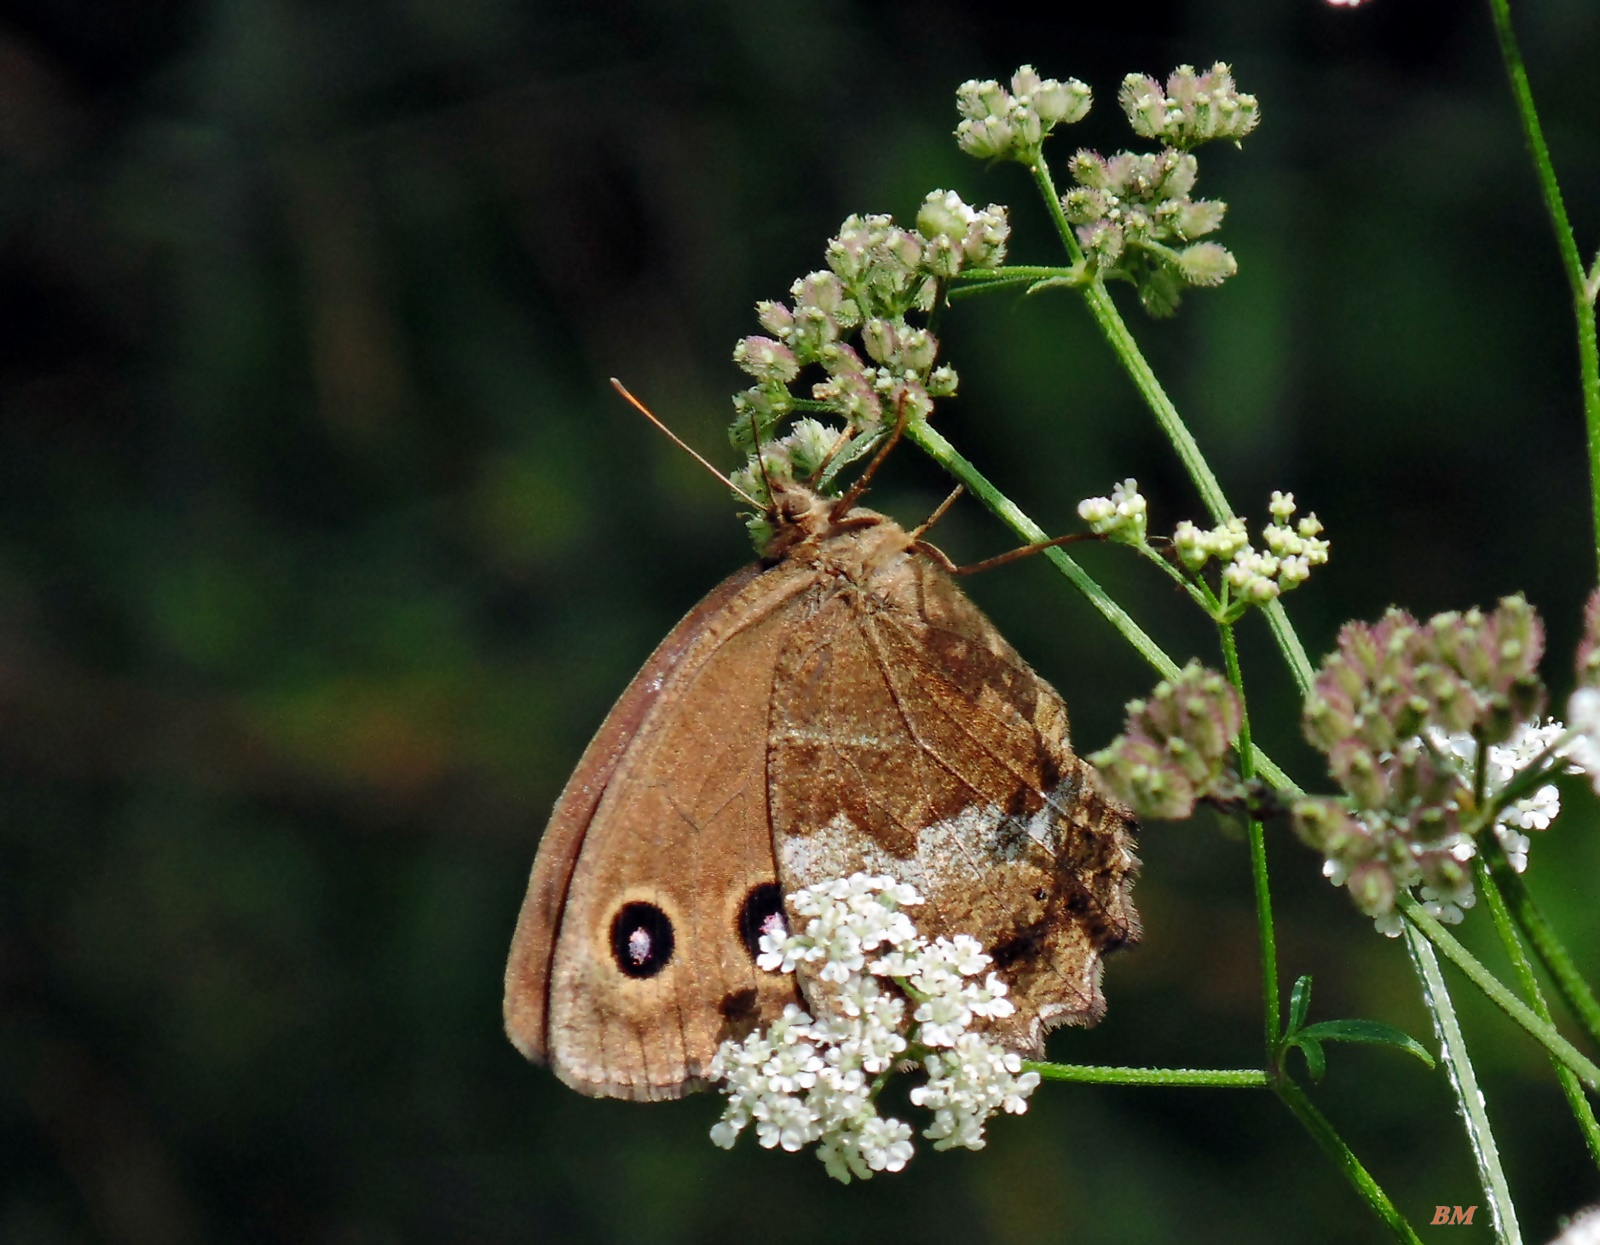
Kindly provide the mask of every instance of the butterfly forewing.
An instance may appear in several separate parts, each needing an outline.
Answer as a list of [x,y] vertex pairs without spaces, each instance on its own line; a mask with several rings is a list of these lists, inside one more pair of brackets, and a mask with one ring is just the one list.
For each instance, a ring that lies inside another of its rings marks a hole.
[[540,849],[507,972],[506,1021],[514,1041],[529,1057],[547,1060],[565,1082],[592,1094],[639,1098],[674,1097],[699,1081],[718,1042],[769,1018],[795,997],[793,979],[759,971],[751,954],[763,917],[776,911],[777,880],[766,810],[765,743],[771,672],[782,636],[784,604],[791,594],[781,567],[762,575],[752,567],[726,582],[675,630],[614,709],[562,797]]

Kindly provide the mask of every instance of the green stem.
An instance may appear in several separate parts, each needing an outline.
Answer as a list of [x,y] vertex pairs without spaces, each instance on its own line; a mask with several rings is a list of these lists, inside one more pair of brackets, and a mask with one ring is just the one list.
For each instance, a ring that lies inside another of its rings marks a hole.
[[1270,1078],[1266,1072],[1258,1069],[1199,1069],[1136,1068],[1090,1065],[1075,1065],[1036,1061],[1024,1061],[1024,1069],[1037,1072],[1043,1080],[1137,1086],[1242,1088],[1247,1087],[1262,1088],[1270,1086]]
[[1497,840],[1486,833],[1478,840],[1486,862],[1506,901],[1512,917],[1553,981],[1558,993],[1593,1043],[1600,1047],[1600,1005],[1586,980],[1579,973],[1561,939],[1528,892],[1521,876],[1511,866]]
[[1600,1090],[1600,1068],[1584,1056],[1551,1026],[1543,1021],[1518,999],[1408,894],[1402,892],[1397,899],[1397,904],[1408,922],[1473,981],[1486,996],[1552,1054],[1578,1075],[1581,1081],[1591,1089]]
[[1595,286],[1588,280],[1565,207],[1511,19],[1509,0],[1490,0],[1490,7],[1503,60],[1526,141],[1572,295],[1578,338],[1582,392],[1588,442],[1593,517],[1597,552],[1600,557],[1600,345],[1596,345]]
[[[1049,535],[985,477],[938,432],[924,421],[908,422],[903,435],[947,471],[1027,545],[1046,541]],[[1180,666],[1129,616],[1089,574],[1059,546],[1042,550],[1041,555],[1061,572],[1163,678],[1175,678]],[[1299,788],[1261,749],[1254,750],[1258,773],[1280,791],[1299,794]]]
[[1024,1060],[1024,1069],[1036,1072],[1043,1080],[1128,1086],[1224,1088],[1272,1088],[1347,1176],[1354,1188],[1380,1218],[1390,1226],[1399,1240],[1415,1245],[1421,1245],[1415,1232],[1332,1126],[1292,1081],[1282,1078],[1275,1080],[1267,1072],[1256,1069],[1172,1069],[1063,1064]]
[[950,302],[997,290],[1009,289],[1021,286],[1034,284],[1034,278],[1015,277],[968,284],[952,287],[946,297]]
[[1519,1245],[1520,1235],[1514,1208],[1486,1110],[1449,992],[1429,942],[1413,925],[1405,928],[1408,949],[1422,986],[1425,1003],[1433,1018],[1440,1050],[1476,1162],[1498,1241],[1503,1245]]
[[[1197,444],[1139,348],[1101,280],[1096,280],[1080,287],[1090,312],[1175,450],[1215,521],[1221,522],[1233,515],[1233,510]],[[1289,666],[1302,695],[1309,693],[1314,674],[1305,650],[1279,600],[1262,607],[1269,626]],[[1045,200],[1065,250],[1076,264],[1084,256],[1065,214],[1045,160],[1041,156],[1029,166],[1039,190]]]
[[962,270],[952,278],[953,282],[963,285],[981,285],[1004,284],[1023,281],[1031,282],[1049,279],[1072,279],[1081,274],[1081,269],[1074,267],[1030,265],[1006,265],[1000,267],[983,269],[975,268]]
[[[1274,1058],[1279,1039],[1281,1023],[1275,933],[1262,822],[1250,816],[1247,821],[1250,854],[1260,945],[1265,1047],[1269,1061]],[[1232,625],[1223,623],[1218,628],[1229,680],[1238,695],[1241,712],[1238,751],[1241,778],[1247,784],[1255,775],[1255,753],[1252,743],[1245,690]]]
[[[1500,939],[1519,981],[1523,994],[1536,1014],[1547,1024],[1552,1023],[1552,1017],[1512,921],[1510,913],[1489,866],[1481,854],[1475,862],[1476,879]],[[1600,1127],[1576,1077],[1564,1064],[1552,1058],[1555,1074],[1581,1131],[1592,1160],[1600,1168]]]
[[1274,1085],[1275,1092],[1340,1169],[1358,1193],[1378,1217],[1388,1225],[1399,1241],[1420,1245],[1420,1239],[1405,1218],[1367,1171],[1330,1123],[1293,1081],[1283,1078]]
[[[1048,534],[994,486],[938,432],[923,421],[909,421],[903,435],[937,462],[1026,543],[1034,544],[1049,540]],[[1178,674],[1178,666],[1074,559],[1058,546],[1042,550],[1042,555],[1064,575],[1138,652],[1164,677],[1171,678]]]

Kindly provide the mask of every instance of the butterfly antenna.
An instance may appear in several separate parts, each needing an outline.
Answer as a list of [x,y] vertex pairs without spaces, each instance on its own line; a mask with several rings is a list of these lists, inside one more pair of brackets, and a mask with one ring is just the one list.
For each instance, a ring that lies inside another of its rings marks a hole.
[[769,500],[765,510],[769,515],[775,511],[775,497],[772,482],[764,456],[762,452],[759,425],[753,406],[749,412],[754,453]]
[[901,438],[907,418],[903,396],[897,406],[897,416],[893,432],[885,443],[875,455],[861,475],[847,493],[842,496],[832,509],[831,514],[836,519],[848,512],[865,492],[877,471]]
[[705,458],[681,439],[641,402],[627,390],[617,378],[613,377],[611,383],[618,393],[642,414],[674,443],[693,458],[724,485],[758,512],[764,512],[768,509],[742,490]]

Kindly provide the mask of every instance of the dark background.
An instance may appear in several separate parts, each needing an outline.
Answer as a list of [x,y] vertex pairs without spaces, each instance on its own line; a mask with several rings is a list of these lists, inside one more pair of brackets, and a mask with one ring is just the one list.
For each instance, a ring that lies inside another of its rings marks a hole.
[[[1107,6],[854,3],[543,6],[520,0],[212,0],[135,4],[39,0],[0,15],[0,1237],[21,1242],[784,1241],[1355,1241],[1385,1235],[1291,1118],[1265,1093],[1048,1086],[978,1154],[920,1151],[908,1173],[842,1189],[813,1158],[710,1146],[713,1097],[649,1106],[583,1100],[519,1059],[499,1033],[502,960],[543,821],[590,733],[657,639],[749,550],[725,494],[609,392],[619,374],[686,438],[726,465],[732,347],[853,210],[911,215],[934,186],[1014,205],[1016,260],[1057,262],[1046,221],[1023,171],[965,159],[950,140],[955,85],[1027,62],[1092,84],[1098,108],[1049,152],[1130,142],[1113,95],[1123,73],[1229,59],[1265,122],[1243,148],[1205,148],[1199,192],[1226,199],[1239,276],[1161,325],[1127,314],[1236,503],[1258,521],[1271,488],[1290,488],[1327,523],[1334,562],[1288,602],[1313,654],[1327,651],[1340,621],[1400,603],[1423,615],[1524,590],[1549,618],[1551,687],[1566,696],[1581,603],[1595,576],[1569,301],[1481,3],[1375,0],[1354,13],[1307,0],[1164,0]],[[1070,294],[961,303],[941,334],[964,383],[939,426],[1049,530],[1068,530],[1077,499],[1138,475],[1160,531],[1201,510],[1141,403]],[[1052,1039],[1059,1060],[1241,1067],[1260,1060],[1253,914],[1241,840],[1206,817],[1145,830],[1144,944],[1110,963],[1106,1023]],[[1443,1075],[1381,1049],[1338,1048],[1317,1098],[1428,1240],[1488,1240],[1488,1228],[1427,1228],[1434,1205],[1482,1203]],[[1402,946],[1375,935],[1294,841],[1273,838],[1285,977],[1316,975],[1315,1016],[1374,1015],[1430,1037]],[[1531,1242],[1598,1191],[1541,1052],[1460,986],[1458,994]],[[1105,743],[1149,672],[1045,564],[983,575],[970,590],[1072,706],[1080,748]],[[1580,239],[1600,241],[1593,93],[1600,13],[1591,0],[1523,0],[1518,22]],[[1574,785],[1567,818],[1535,844],[1529,882],[1595,975],[1596,799]],[[1193,612],[1123,550],[1093,547],[1083,559],[1177,655],[1215,655]],[[1256,619],[1243,639],[1260,739],[1306,784],[1325,781],[1299,736],[1282,666]],[[947,484],[909,448],[891,464],[874,504],[916,522]],[[1009,548],[1011,538],[969,502],[941,527],[940,542],[963,560]],[[1500,967],[1481,909],[1464,936]]]

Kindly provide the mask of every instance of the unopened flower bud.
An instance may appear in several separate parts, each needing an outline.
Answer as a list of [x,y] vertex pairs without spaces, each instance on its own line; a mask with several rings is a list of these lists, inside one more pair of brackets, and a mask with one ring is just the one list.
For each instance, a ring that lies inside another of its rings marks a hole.
[[954,191],[933,190],[927,195],[917,214],[916,222],[919,232],[926,238],[930,240],[943,236],[953,239],[962,239],[975,214]]
[[963,119],[956,128],[955,135],[960,149],[968,154],[981,159],[997,158],[1010,155],[1014,149],[1016,138],[1015,130],[1007,117],[988,117],[980,119]]
[[1031,98],[1039,89],[1043,80],[1032,65],[1023,65],[1013,75],[1010,85],[1013,98]]
[[1124,251],[1125,235],[1123,228],[1114,222],[1100,220],[1090,224],[1077,227],[1076,234],[1088,260],[1096,267],[1102,269],[1111,269]]
[[1372,835],[1339,801],[1325,797],[1306,797],[1295,802],[1292,808],[1292,824],[1296,834],[1306,843],[1329,858],[1360,859],[1370,855],[1372,850]]
[[954,396],[957,391],[959,378],[954,368],[948,365],[941,365],[930,372],[927,377],[926,388],[930,397],[941,398]]
[[895,327],[891,322],[881,319],[872,319],[864,325],[861,333],[862,343],[870,357],[881,363],[888,362],[895,354],[898,348],[898,338]]
[[752,336],[739,341],[733,353],[733,360],[744,371],[762,382],[788,383],[798,375],[799,366],[792,351],[775,340],[758,336]]
[[791,311],[784,303],[764,300],[756,304],[757,317],[762,326],[777,339],[784,342],[793,327],[794,319]]
[[1015,144],[1023,150],[1018,155],[1024,155],[1038,146],[1044,134],[1044,126],[1037,113],[1030,106],[1019,104],[1013,107],[1010,118],[1015,136]]
[[1048,128],[1058,124],[1073,124],[1083,119],[1091,109],[1092,99],[1090,89],[1078,79],[1069,78],[1064,82],[1049,80],[1043,81],[1033,95],[1033,106]]
[[1214,286],[1219,285],[1237,272],[1237,263],[1231,252],[1217,243],[1201,242],[1184,248],[1178,252],[1178,267],[1187,283],[1196,286]]
[[1361,911],[1373,916],[1388,912],[1393,909],[1397,889],[1392,871],[1384,862],[1372,861],[1357,866],[1350,871],[1346,886],[1353,900]]
[[1010,229],[1007,209],[1001,205],[991,204],[980,212],[975,212],[962,241],[962,246],[967,264],[977,268],[992,268],[1004,263]]
[[1178,238],[1191,239],[1203,236],[1219,228],[1226,213],[1227,204],[1216,200],[1186,200],[1175,205],[1176,209],[1172,216],[1172,226]]
[[1125,732],[1091,759],[1113,791],[1143,816],[1175,819],[1189,816],[1199,798],[1230,798],[1238,793],[1237,781],[1229,766],[1230,749],[1243,721],[1238,695],[1223,676],[1192,661],[1173,680],[1160,683],[1148,701],[1130,701]]
[[1008,93],[994,80],[970,80],[961,84],[957,91],[957,107],[964,118],[979,120],[996,115],[1003,115],[1010,102]]
[[1144,137],[1159,137],[1166,126],[1167,108],[1162,85],[1150,76],[1131,73],[1126,75],[1119,89],[1118,101],[1135,132]]

